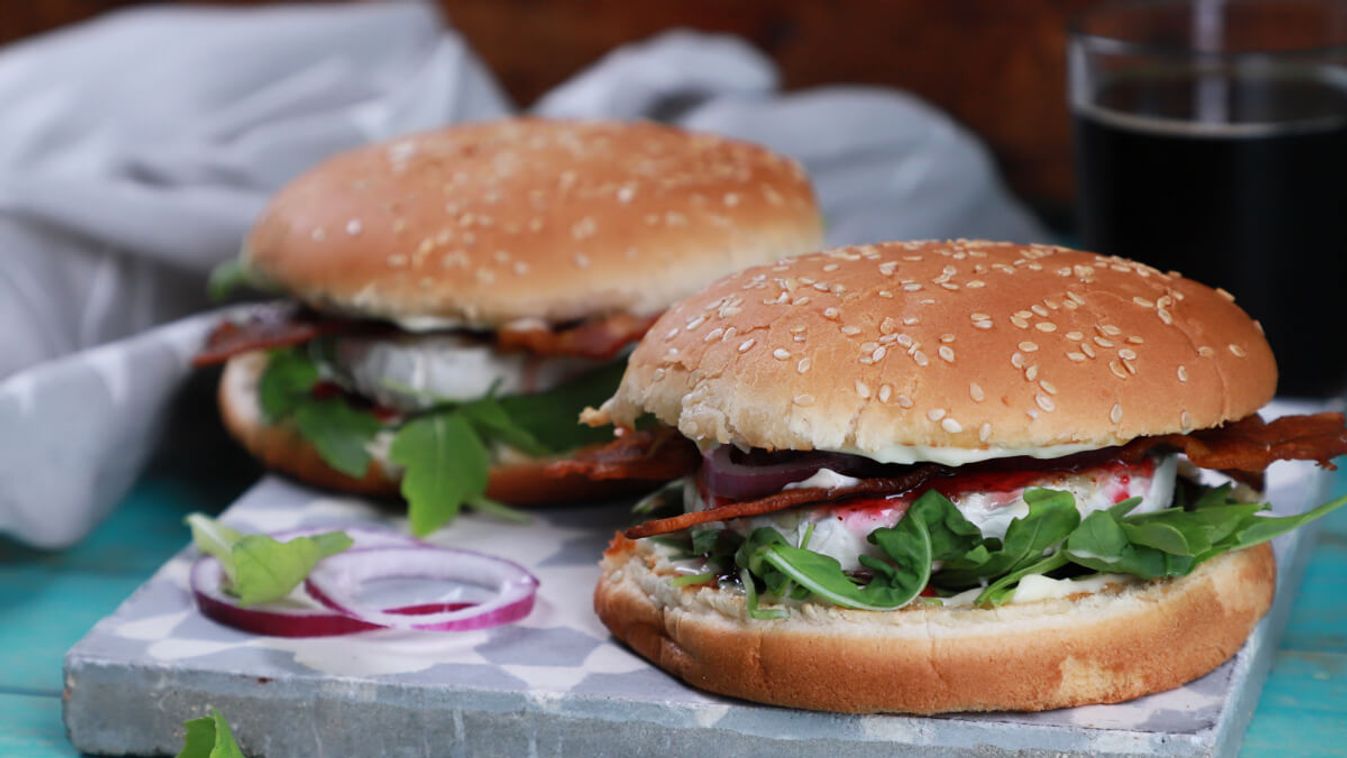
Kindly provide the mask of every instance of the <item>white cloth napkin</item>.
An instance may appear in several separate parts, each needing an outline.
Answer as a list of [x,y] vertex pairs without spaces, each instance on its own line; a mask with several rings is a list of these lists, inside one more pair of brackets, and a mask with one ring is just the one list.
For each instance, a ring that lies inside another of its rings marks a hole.
[[[0,321],[0,531],[51,548],[78,540],[122,495],[151,451],[171,390],[187,371],[188,345],[209,321],[198,318],[133,338],[140,331],[203,307],[205,273],[234,254],[254,216],[277,187],[324,157],[357,144],[449,123],[501,117],[513,110],[481,63],[429,6],[415,2],[251,9],[156,8],[126,11],[0,50]],[[814,177],[832,244],[899,238],[977,236],[1027,241],[1047,237],[1032,217],[1003,190],[985,150],[953,121],[908,95],[874,88],[833,87],[782,95],[772,62],[735,37],[673,32],[615,51],[538,102],[536,115],[586,118],[654,118],[761,142],[801,160]]]

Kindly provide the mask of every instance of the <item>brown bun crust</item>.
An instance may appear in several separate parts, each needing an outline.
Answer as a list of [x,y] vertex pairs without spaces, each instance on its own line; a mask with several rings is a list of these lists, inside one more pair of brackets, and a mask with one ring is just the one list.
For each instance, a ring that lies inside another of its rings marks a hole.
[[316,308],[427,325],[441,319],[490,329],[523,317],[561,322],[617,312],[654,314],[712,280],[746,266],[818,248],[822,222],[807,178],[796,162],[752,144],[650,123],[582,122],[520,118],[455,126],[341,153],[293,181],[275,196],[248,237],[244,255],[250,270]]
[[[218,388],[218,399],[225,426],[240,444],[269,468],[320,488],[384,498],[400,498],[399,475],[373,460],[365,476],[360,478],[351,477],[328,466],[313,445],[304,439],[292,423],[268,424],[263,419],[257,399],[256,384],[266,363],[266,355],[260,351],[234,357],[226,365]],[[490,498],[516,506],[533,507],[579,502],[593,502],[637,494],[652,489],[652,483],[639,481],[594,481],[579,475],[561,477],[545,474],[545,467],[554,459],[538,459],[494,465],[491,470],[486,494]]]
[[595,593],[595,610],[614,635],[656,665],[692,685],[716,693],[769,704],[824,711],[915,713],[1004,710],[1033,711],[1122,701],[1173,688],[1204,675],[1235,654],[1272,601],[1276,569],[1271,548],[1266,544],[1213,558],[1187,577],[1125,586],[1088,595],[1003,606],[995,611],[972,608],[924,608],[878,613],[809,605],[780,621],[748,620],[742,597],[710,588],[675,588],[650,568],[657,563],[646,542],[633,542],[619,536],[605,554],[602,577]]
[[666,311],[634,353],[616,396],[585,420],[629,424],[645,410],[694,439],[772,449],[820,449],[857,453],[887,461],[940,460],[941,449],[998,457],[1020,454],[1056,456],[1071,450],[1043,450],[1050,446],[1107,447],[1142,436],[1204,429],[1250,415],[1273,397],[1276,365],[1262,331],[1229,297],[1204,285],[1127,260],[1061,248],[978,241],[881,243],[811,254],[733,274]]

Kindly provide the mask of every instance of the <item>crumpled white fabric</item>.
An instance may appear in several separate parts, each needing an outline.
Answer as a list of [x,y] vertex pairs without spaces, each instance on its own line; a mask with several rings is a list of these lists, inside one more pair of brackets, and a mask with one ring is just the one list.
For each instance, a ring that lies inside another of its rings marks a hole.
[[[266,197],[296,174],[342,148],[449,123],[502,117],[513,109],[467,44],[426,5],[411,2],[253,9],[159,8],[126,11],[0,50],[0,332],[0,461],[10,461],[9,475],[0,475],[0,530],[49,548],[73,543],[119,500],[150,453],[172,389],[188,371],[185,344],[202,332],[202,318],[132,335],[204,307],[204,276],[213,265],[232,256]],[[654,118],[763,143],[801,160],[814,178],[833,244],[917,237],[979,236],[1028,241],[1047,235],[1002,187],[984,147],[951,120],[909,95],[877,88],[829,87],[782,95],[772,62],[738,38],[679,31],[618,49],[542,99],[533,110],[536,115],[584,118]],[[34,439],[51,446],[48,466],[33,457]],[[62,435],[79,436],[80,445],[57,446]]]

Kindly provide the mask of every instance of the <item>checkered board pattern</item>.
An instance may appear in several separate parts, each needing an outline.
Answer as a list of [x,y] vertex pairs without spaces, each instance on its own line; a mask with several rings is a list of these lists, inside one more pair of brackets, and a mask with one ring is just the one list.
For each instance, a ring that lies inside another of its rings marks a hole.
[[[903,750],[985,755],[1044,749],[1069,754],[1221,754],[1238,744],[1290,601],[1288,590],[1237,658],[1184,688],[1125,703],[1034,714],[998,713],[929,718],[821,714],[758,706],[701,693],[662,673],[611,639],[590,608],[598,557],[612,533],[630,517],[622,504],[545,511],[521,527],[467,514],[431,541],[506,556],[525,565],[541,582],[537,606],[525,620],[512,625],[464,633],[374,632],[328,639],[287,639],[252,636],[215,623],[196,612],[187,584],[195,550],[182,551],[67,654],[66,720],[75,746],[89,753],[172,753],[180,743],[180,722],[215,704],[229,716],[248,755],[631,755],[705,749],[720,754],[813,754],[825,749],[844,755],[894,754]],[[406,529],[393,507],[325,495],[270,477],[248,492],[221,518],[242,531],[264,531],[363,524]],[[1323,492],[1326,479],[1304,466],[1283,465],[1271,488],[1280,510],[1302,510]],[[1277,545],[1283,586],[1298,578],[1305,536],[1296,533]]]

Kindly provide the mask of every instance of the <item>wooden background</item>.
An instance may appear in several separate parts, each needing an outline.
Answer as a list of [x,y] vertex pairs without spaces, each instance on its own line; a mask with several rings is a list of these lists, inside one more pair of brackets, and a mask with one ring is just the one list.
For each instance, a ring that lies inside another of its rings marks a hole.
[[[859,0],[839,3],[806,0],[437,0],[453,24],[466,36],[521,106],[616,46],[676,26],[735,33],[750,40],[777,60],[789,89],[836,82],[883,84],[909,90],[946,110],[988,141],[1012,187],[1053,220],[1065,220],[1073,192],[1069,121],[1065,100],[1065,26],[1071,15],[1096,0]],[[0,0],[0,42],[13,40],[144,0]],[[266,0],[226,0],[230,5],[257,5]]]

